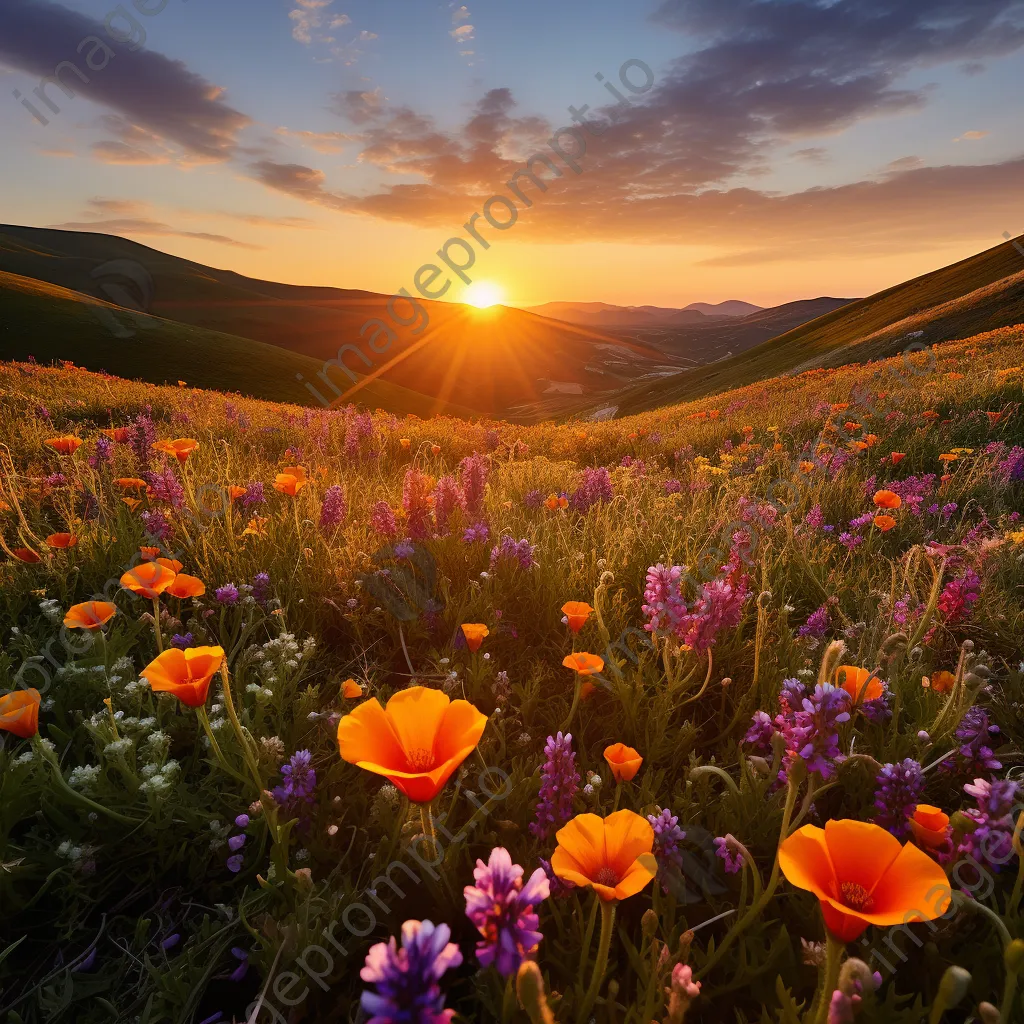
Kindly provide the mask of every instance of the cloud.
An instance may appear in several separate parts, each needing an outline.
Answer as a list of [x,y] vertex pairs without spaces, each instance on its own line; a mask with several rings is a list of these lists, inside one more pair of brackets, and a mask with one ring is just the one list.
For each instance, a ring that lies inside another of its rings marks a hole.
[[119,141],[105,140],[92,144],[91,149],[94,158],[103,163],[114,165],[157,165],[169,163],[169,157],[165,154],[155,154]]
[[452,15],[452,22],[457,23],[461,21],[467,21],[471,18],[471,14],[466,6],[460,6],[455,9]]
[[451,31],[450,35],[457,40],[461,42],[467,42],[472,41],[474,32],[474,26],[469,24],[459,26]]
[[987,131],[972,130],[964,133],[953,140],[954,142],[969,141],[976,141],[987,137],[990,133]]
[[53,229],[102,233],[124,236],[134,235],[164,237],[179,237],[200,240],[250,250],[259,250],[265,247],[243,242],[224,235],[201,232],[183,231],[161,222],[145,218],[114,218],[103,220],[73,221],[49,225]]
[[815,164],[820,164],[828,162],[829,156],[828,150],[823,147],[806,147],[793,151],[792,157],[799,160]]
[[[325,15],[325,10],[334,0],[296,0],[298,6],[289,13],[289,19],[293,21],[292,37],[297,41],[306,45],[312,44],[315,36],[318,41],[324,41],[324,37],[319,31],[323,24]],[[346,24],[351,20],[342,15],[346,19],[339,24]]]
[[[213,161],[226,160],[234,151],[239,133],[251,120],[225,103],[222,90],[181,63],[143,47],[131,51],[129,42],[116,42],[100,21],[47,0],[4,0],[0,5],[0,62],[40,78],[51,74],[63,61],[72,61],[88,82],[67,68],[60,78],[74,95],[68,96],[54,83],[45,91],[62,113],[80,96],[120,113],[130,122],[180,146],[195,158]],[[35,103],[50,120],[59,116],[37,99]],[[103,66],[104,54],[98,40],[116,54]],[[111,23],[124,39],[123,21]],[[82,44],[91,36],[96,40]]]
[[356,125],[362,125],[376,119],[384,109],[385,102],[379,87],[371,91],[350,90],[345,92],[332,94],[330,108],[335,113]]
[[884,168],[884,172],[889,173],[898,173],[909,170],[914,170],[922,167],[926,164],[923,159],[916,155],[909,155],[894,160],[888,163]]
[[274,130],[276,134],[297,140],[303,144],[323,154],[336,154],[341,152],[345,144],[354,140],[354,136],[340,132],[330,132],[320,133],[307,130],[293,130],[286,127],[279,127]]

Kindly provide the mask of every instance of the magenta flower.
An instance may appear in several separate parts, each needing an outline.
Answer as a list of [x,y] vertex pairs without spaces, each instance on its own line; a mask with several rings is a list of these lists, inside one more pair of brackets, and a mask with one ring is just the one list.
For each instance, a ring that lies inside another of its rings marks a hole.
[[363,981],[376,985],[377,992],[364,991],[361,996],[361,1008],[371,1016],[367,1024],[449,1024],[455,1011],[443,1008],[444,998],[438,982],[445,972],[462,964],[462,956],[456,944],[450,941],[450,928],[444,924],[435,925],[428,921],[408,920],[402,926],[402,945],[399,949],[393,936],[387,943],[377,943],[370,948],[360,975]]
[[325,493],[323,498],[320,517],[320,529],[325,530],[333,530],[340,526],[345,520],[347,513],[347,502],[344,489],[339,485],[332,485]]
[[543,868],[538,867],[524,885],[523,881],[524,869],[513,862],[507,850],[498,846],[492,850],[487,864],[478,859],[474,871],[475,886],[465,886],[466,914],[484,939],[477,944],[477,958],[482,967],[494,965],[503,978],[514,974],[525,960],[533,959],[543,935],[537,929],[539,919],[533,908],[550,895],[550,884]]

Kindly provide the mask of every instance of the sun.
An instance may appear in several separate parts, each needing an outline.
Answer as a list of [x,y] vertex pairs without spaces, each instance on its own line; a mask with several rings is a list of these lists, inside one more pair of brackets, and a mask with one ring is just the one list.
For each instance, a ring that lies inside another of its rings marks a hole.
[[464,302],[478,308],[484,309],[492,306],[500,302],[503,296],[503,289],[495,283],[486,281],[479,281],[470,286],[464,293]]

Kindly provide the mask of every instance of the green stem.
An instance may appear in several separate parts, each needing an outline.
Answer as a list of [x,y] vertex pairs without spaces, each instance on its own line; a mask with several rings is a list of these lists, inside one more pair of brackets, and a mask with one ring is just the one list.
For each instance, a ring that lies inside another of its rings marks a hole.
[[1000,1024],[1009,1024],[1011,1018],[1010,1014],[1015,1001],[1017,985],[1018,973],[1011,971],[1007,971],[1003,994],[999,1020]]
[[209,741],[213,753],[217,761],[224,770],[234,778],[244,784],[248,781],[231,766],[225,757],[214,734],[204,705],[196,709],[199,720]]
[[436,833],[432,816],[430,802],[419,804],[421,820],[424,835],[427,839],[429,848],[429,854],[432,860],[436,854]]
[[618,807],[621,795],[622,787],[621,781],[618,781],[616,785],[615,797],[613,807],[613,813],[618,810]]
[[836,989],[845,948],[845,944],[826,929],[827,940],[826,947],[826,957],[822,981],[822,986],[818,994],[815,1014],[813,1018],[814,1024],[825,1024],[827,1019],[833,993]]
[[1021,835],[1024,828],[1024,811],[1018,818],[1012,838],[1012,846],[1018,857],[1018,872],[1017,877],[1008,906],[1008,913],[1012,916],[1017,916],[1022,894],[1024,887],[1024,850],[1021,843]]
[[[588,1019],[591,1009],[596,1001],[607,966],[617,904],[615,901],[602,901],[600,902],[601,918],[601,927],[598,949],[591,981],[583,1002],[579,1019],[580,1024]],[[595,900],[599,898],[595,892]]]
[[575,689],[572,703],[567,717],[560,729],[563,733],[567,731],[570,726],[578,706],[582,684],[582,677],[577,674],[576,678]]
[[257,789],[257,793],[262,794],[263,787],[258,768],[250,746],[235,709],[226,657],[221,666],[222,687],[226,710],[242,752],[246,765],[250,772]]
[[153,597],[154,615],[154,623],[156,642],[158,654],[162,654],[164,650],[160,625],[160,612],[159,597]]
[[55,756],[43,744],[37,732],[31,739],[32,746],[38,756],[42,757],[51,767],[56,784],[63,794],[90,810],[126,824],[135,825],[140,824],[140,820],[115,812],[92,800],[68,785],[64,778]]

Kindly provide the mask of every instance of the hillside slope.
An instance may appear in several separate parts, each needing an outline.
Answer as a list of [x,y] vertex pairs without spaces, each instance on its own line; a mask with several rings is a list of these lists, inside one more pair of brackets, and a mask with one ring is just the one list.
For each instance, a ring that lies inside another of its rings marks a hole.
[[739,355],[623,391],[613,403],[619,415],[722,392],[760,380],[817,367],[831,367],[894,355],[912,345],[930,345],[1024,322],[1024,258],[1010,241],[960,262],[848,304]]
[[[0,270],[36,279],[101,298],[127,296],[156,317],[268,344],[320,361],[308,380],[346,344],[357,346],[343,357],[354,375],[381,376],[389,382],[440,400],[439,408],[450,402],[485,415],[498,415],[513,405],[535,402],[554,387],[566,386],[580,395],[598,395],[638,380],[646,368],[664,363],[686,365],[650,347],[581,326],[550,320],[522,310],[499,307],[482,311],[449,302],[422,302],[430,324],[417,335],[409,304],[400,302],[397,315],[411,321],[385,353],[375,354],[359,329],[373,317],[394,324],[388,313],[389,296],[366,291],[289,285],[258,280],[192,263],[116,236],[0,225]],[[351,386],[352,378],[335,369],[331,376],[341,390]],[[124,268],[113,261],[132,263],[139,281],[125,280]],[[370,403],[363,386],[351,397]],[[336,394],[313,380],[329,400]],[[307,391],[305,401],[317,401]]]

